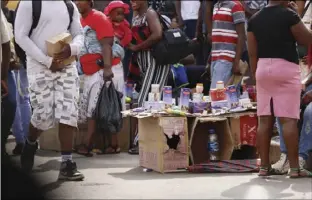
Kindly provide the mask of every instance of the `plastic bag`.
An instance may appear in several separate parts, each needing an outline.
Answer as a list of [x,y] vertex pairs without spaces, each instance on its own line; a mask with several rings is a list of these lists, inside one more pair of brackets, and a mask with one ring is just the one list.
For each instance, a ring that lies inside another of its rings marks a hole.
[[116,133],[120,132],[123,123],[122,122],[122,106],[121,99],[119,93],[115,88],[113,82],[111,82],[107,88],[107,83],[104,83],[100,93],[94,115],[94,119],[96,120],[97,131],[104,134],[109,134]]

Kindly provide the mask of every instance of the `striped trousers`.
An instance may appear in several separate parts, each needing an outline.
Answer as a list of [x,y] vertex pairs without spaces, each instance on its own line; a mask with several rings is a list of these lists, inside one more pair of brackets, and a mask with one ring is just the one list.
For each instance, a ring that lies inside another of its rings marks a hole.
[[[150,92],[152,83],[153,84],[159,84],[160,86],[160,91],[161,93],[163,87],[167,84],[168,76],[170,69],[170,65],[160,66],[162,65],[157,65],[156,61],[153,56],[152,56],[150,51],[140,51],[142,52],[138,52],[137,59],[137,64],[140,70],[140,73],[141,81],[139,81],[140,87],[139,85],[140,89],[138,100],[138,106],[141,107],[143,106],[148,97],[148,93]],[[136,136],[134,140],[134,144],[137,144],[138,140],[138,134],[136,134]]]

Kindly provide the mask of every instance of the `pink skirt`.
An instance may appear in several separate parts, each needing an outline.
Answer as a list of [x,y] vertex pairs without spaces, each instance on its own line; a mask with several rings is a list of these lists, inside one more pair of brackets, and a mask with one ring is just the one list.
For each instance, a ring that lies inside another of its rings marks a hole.
[[[275,117],[282,117],[295,119],[299,119],[300,109],[300,97],[301,91],[300,72],[300,68],[297,64],[281,59],[261,58],[258,62],[256,74],[257,103],[257,116],[270,116],[274,114]],[[273,104],[271,109],[271,100]]]

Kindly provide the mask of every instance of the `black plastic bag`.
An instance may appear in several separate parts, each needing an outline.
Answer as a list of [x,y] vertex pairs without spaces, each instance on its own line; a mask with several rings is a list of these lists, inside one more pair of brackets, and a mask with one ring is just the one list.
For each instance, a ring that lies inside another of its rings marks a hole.
[[108,87],[107,86],[106,82],[105,82],[100,92],[96,108],[94,114],[94,118],[96,122],[97,131],[104,134],[109,134],[116,133],[120,132],[123,123],[122,122],[122,105],[120,96],[119,92],[115,89],[113,82],[112,81]]

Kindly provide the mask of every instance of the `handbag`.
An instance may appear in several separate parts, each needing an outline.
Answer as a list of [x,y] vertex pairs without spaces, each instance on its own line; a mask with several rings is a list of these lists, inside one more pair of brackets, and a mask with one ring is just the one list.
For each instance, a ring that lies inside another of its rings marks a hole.
[[192,46],[189,39],[184,32],[180,29],[169,29],[168,24],[164,18],[158,13],[159,18],[163,29],[163,33],[161,41],[160,41],[154,45],[153,46],[151,51],[152,55],[155,59],[157,64],[160,65],[165,65],[178,63],[181,59],[191,54],[193,50]]

